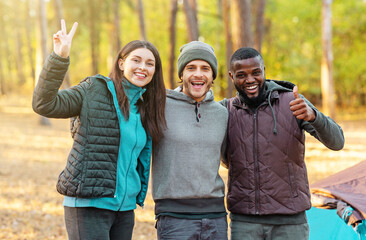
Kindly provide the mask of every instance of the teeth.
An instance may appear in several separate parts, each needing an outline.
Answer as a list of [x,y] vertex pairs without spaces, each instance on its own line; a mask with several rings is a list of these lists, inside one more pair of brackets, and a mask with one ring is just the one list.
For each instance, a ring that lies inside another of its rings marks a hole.
[[192,82],[192,85],[204,85],[204,83],[202,82]]
[[257,86],[258,85],[254,85],[246,87],[246,89],[251,90],[256,88]]
[[136,73],[134,74],[141,77],[145,77],[145,74]]

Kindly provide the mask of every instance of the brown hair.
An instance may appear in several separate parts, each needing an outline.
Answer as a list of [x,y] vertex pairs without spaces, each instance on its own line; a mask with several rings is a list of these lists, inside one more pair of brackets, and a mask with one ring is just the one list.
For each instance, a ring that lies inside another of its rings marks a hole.
[[109,76],[112,80],[115,86],[117,95],[117,99],[122,112],[127,120],[129,117],[129,108],[130,108],[128,99],[124,91],[122,81],[127,81],[124,77],[123,72],[119,67],[119,59],[125,60],[132,51],[141,48],[145,48],[151,51],[155,58],[155,71],[152,80],[145,87],[146,91],[143,95],[143,100],[139,99],[137,105],[140,113],[143,126],[151,135],[154,145],[160,141],[163,136],[163,129],[166,128],[165,112],[166,92],[163,78],[162,65],[159,53],[155,46],[147,41],[135,40],[128,43],[119,51]]

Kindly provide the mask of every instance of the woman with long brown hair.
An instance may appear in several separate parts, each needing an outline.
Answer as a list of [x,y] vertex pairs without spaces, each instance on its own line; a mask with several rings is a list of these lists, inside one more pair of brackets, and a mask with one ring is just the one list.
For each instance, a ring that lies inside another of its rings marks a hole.
[[72,39],[77,27],[76,22],[67,35],[65,21],[61,20],[61,30],[53,35],[54,51],[47,59],[44,65],[34,92],[32,105],[35,112],[47,117],[56,118],[66,118],[77,117],[79,122],[73,135],[74,143],[69,155],[65,169],[61,172],[57,184],[57,191],[64,195],[65,221],[69,239],[131,239],[134,223],[134,211],[136,204],[143,206],[148,186],[151,153],[153,145],[159,142],[163,135],[163,129],[166,125],[164,112],[166,95],[162,72],[161,60],[157,49],[149,42],[136,40],[125,45],[118,54],[108,78],[99,74],[94,76],[85,78],[77,85],[65,90],[59,90],[69,65],[70,60],[69,55]]

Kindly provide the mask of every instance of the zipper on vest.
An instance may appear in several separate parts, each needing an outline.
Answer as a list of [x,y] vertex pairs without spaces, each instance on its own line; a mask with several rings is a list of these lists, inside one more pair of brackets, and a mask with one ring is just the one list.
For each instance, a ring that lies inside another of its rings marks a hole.
[[253,133],[254,140],[253,149],[254,163],[254,167],[255,187],[255,214],[258,215],[260,211],[259,207],[260,205],[259,200],[260,202],[259,185],[259,172],[258,153],[257,147],[258,141],[258,134],[257,117],[257,113],[256,111],[253,115],[254,127],[254,135]]

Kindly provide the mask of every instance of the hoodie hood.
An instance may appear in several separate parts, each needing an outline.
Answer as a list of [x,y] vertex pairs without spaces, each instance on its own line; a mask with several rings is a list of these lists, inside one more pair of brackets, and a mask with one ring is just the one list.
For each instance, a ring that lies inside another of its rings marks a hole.
[[[182,86],[178,86],[175,90],[167,89],[167,97],[177,100],[189,102],[189,103],[193,104],[197,103],[196,101],[182,92]],[[210,89],[206,94],[205,98],[199,103],[202,103],[212,101],[214,101],[214,98],[213,91]]]
[[[272,99],[276,98],[280,97],[279,96],[278,92],[282,92],[284,91],[288,92],[292,92],[292,88],[296,85],[290,82],[284,81],[270,80],[266,80],[266,82],[265,82],[267,87],[266,96],[269,106],[271,109],[274,120],[274,124],[273,133],[276,134],[277,134],[277,122],[276,118],[272,105]],[[272,95],[273,92],[273,97]]]
[[[265,83],[265,99],[267,99],[263,101],[268,101],[269,106],[271,109],[274,121],[273,133],[277,135],[277,122],[275,114],[272,105],[272,101],[280,96],[278,92],[292,92],[295,85],[296,84],[290,83],[292,82],[274,80],[266,79]],[[238,94],[239,99],[243,102],[243,97],[242,97]]]
[[294,86],[296,86],[296,85],[290,82],[286,81],[282,81],[266,79],[265,83],[267,88],[266,93],[267,98],[269,96],[267,95],[274,91],[278,91],[283,92],[283,91],[287,92],[291,92],[292,91]]

